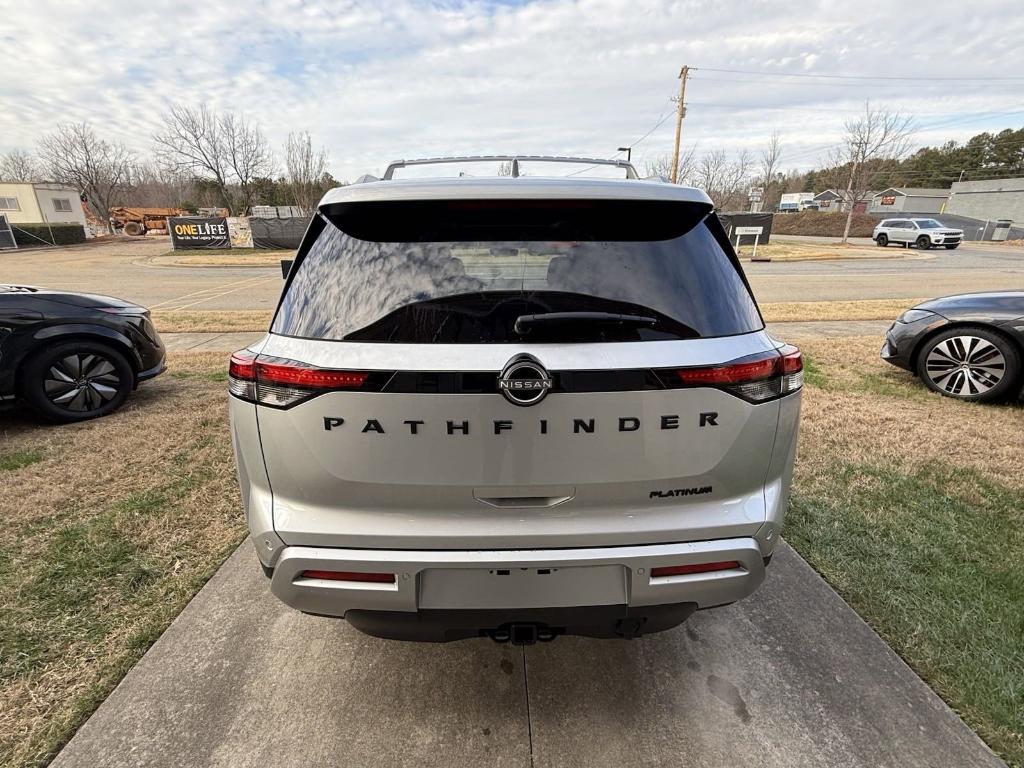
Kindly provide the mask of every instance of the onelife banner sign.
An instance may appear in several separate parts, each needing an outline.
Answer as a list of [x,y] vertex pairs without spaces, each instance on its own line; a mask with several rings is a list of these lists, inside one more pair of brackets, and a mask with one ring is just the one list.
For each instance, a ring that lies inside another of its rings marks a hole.
[[231,248],[231,241],[226,217],[169,217],[168,222],[172,246],[175,250],[181,249]]

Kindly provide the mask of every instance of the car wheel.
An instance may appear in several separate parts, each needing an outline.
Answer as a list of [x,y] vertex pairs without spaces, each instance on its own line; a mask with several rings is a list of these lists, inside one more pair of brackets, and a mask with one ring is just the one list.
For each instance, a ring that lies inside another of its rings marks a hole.
[[880,247],[886,247],[889,241],[887,235],[884,233],[882,233],[877,236],[876,240],[876,244]]
[[916,243],[917,247],[921,250],[927,250],[931,248],[931,243],[930,239],[926,236],[922,236],[917,239]]
[[943,246],[948,250],[953,250],[959,247],[959,243],[956,244],[948,245]]
[[21,394],[33,409],[47,419],[58,422],[74,422],[107,415],[120,406],[134,387],[134,372],[124,355],[108,345],[89,341],[76,342],[72,341],[53,346],[34,355],[22,369],[19,383]]
[[981,327],[951,328],[926,341],[917,358],[917,371],[923,382],[931,389],[944,395],[967,401],[991,402],[1006,398],[1012,393],[1021,372],[1021,355],[1012,343],[1001,335]]

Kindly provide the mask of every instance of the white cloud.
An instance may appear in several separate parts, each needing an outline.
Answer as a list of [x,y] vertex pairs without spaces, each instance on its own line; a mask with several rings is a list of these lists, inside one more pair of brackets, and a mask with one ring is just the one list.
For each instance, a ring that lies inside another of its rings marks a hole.
[[[671,105],[681,63],[699,67],[687,90],[689,108],[684,137],[701,148],[757,148],[776,127],[795,165],[814,161],[814,149],[838,140],[844,119],[867,98],[917,114],[921,123],[940,126],[919,136],[925,143],[1023,123],[1024,115],[987,114],[1021,110],[1024,103],[1024,18],[1010,2],[977,1],[969,9],[951,2],[772,3],[597,0],[542,0],[518,4],[490,2],[300,2],[249,5],[191,0],[81,4],[0,0],[0,43],[7,54],[0,89],[0,150],[29,146],[59,121],[88,120],[101,132],[146,151],[162,111],[172,102],[207,102],[213,107],[240,111],[259,121],[276,145],[292,130],[308,130],[330,150],[335,175],[350,179],[398,157],[513,151],[606,156],[645,133]],[[1015,82],[944,83],[879,81],[872,87],[841,80],[776,79],[711,71],[707,68],[803,73],[983,77],[1023,76]],[[637,149],[634,160],[670,151],[674,124],[670,118]]]

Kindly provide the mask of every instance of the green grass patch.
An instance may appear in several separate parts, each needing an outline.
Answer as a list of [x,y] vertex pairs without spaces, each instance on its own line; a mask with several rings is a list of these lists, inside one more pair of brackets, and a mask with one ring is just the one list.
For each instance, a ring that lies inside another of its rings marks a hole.
[[[222,367],[220,359],[209,356],[189,384],[187,401],[164,379],[165,397],[152,403],[152,434],[145,438],[119,424],[121,413],[96,422],[87,430],[70,430],[59,490],[21,473],[2,478],[30,500],[4,509],[6,524],[0,543],[0,741],[0,766],[45,766],[155,640],[240,541],[244,531],[233,477],[221,386],[208,379]],[[112,444],[123,446],[126,468],[113,478],[98,478],[91,465],[95,454]],[[12,450],[0,455],[5,470],[39,460],[28,434],[15,434]],[[185,406],[197,409],[184,418],[178,412]]]
[[787,520],[787,539],[951,706],[998,752],[1014,766],[1024,764],[1024,494],[975,472],[933,463],[905,473],[897,468],[837,462],[798,483]]
[[805,384],[818,387],[826,387],[828,383],[827,378],[821,365],[805,352],[802,356],[803,362],[803,371]]
[[37,463],[43,459],[43,452],[35,450],[25,450],[23,451],[17,451],[0,454],[0,471],[13,471]]

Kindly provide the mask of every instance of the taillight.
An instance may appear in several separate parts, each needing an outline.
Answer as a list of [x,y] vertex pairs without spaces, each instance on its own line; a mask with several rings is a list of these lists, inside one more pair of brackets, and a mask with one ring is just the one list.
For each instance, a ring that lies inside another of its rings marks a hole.
[[721,365],[676,369],[669,372],[658,372],[662,380],[669,388],[712,387],[723,389],[753,403],[764,402],[793,392],[801,388],[803,379],[801,353],[795,346],[785,345],[777,350],[750,356]]
[[260,356],[247,350],[243,350],[232,354],[229,363],[229,392],[239,398],[264,405],[285,408],[296,404],[327,391],[368,389],[374,374],[368,372],[318,368],[301,362],[274,357]]
[[796,346],[786,345],[780,349],[782,373],[781,380],[781,394],[786,394],[801,389],[803,382],[803,369],[802,354]]
[[658,567],[652,568],[649,575],[653,578],[683,575],[688,575],[722,571],[737,569],[743,568],[738,561],[720,561],[714,562]]

